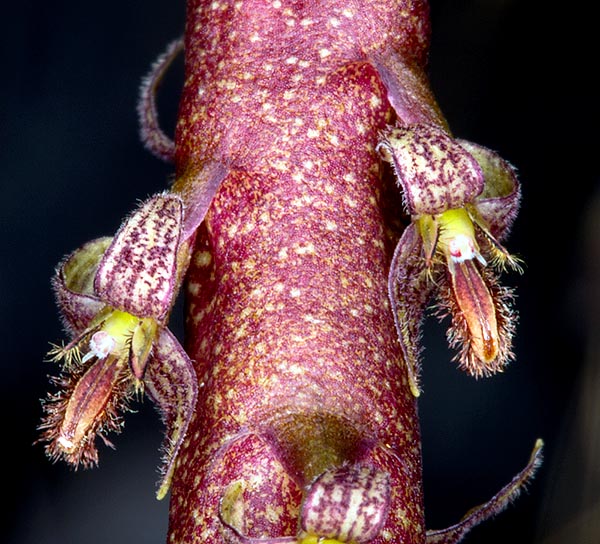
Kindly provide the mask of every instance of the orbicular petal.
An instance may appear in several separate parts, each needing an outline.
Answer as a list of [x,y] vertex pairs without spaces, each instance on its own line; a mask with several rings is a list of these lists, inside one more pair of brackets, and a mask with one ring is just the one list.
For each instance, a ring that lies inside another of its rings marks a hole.
[[460,208],[471,202],[484,190],[484,177],[480,166],[470,153],[439,127],[421,124],[402,127],[389,128],[382,134],[383,138],[378,147],[384,159],[392,164],[398,181],[402,187],[406,206],[410,214],[415,216],[440,214],[449,209]]
[[431,530],[426,533],[426,544],[456,544],[461,541],[468,531],[480,523],[502,512],[512,501],[516,499],[520,492],[533,477],[542,460],[542,453],[543,441],[538,439],[526,467],[513,478],[509,484],[504,487],[486,503],[470,510],[457,524],[442,530]]
[[181,198],[177,195],[166,193],[154,197],[143,203],[139,209],[124,222],[100,262],[94,283],[94,289],[97,296],[108,304],[138,317],[151,317],[160,322],[164,319],[171,308],[178,279],[178,252],[181,236],[183,216],[183,206]]
[[390,268],[388,280],[389,297],[404,360],[407,367],[409,385],[414,396],[419,396],[420,392],[418,380],[420,367],[421,337],[421,328],[426,305],[431,296],[434,284],[428,276],[430,272],[426,265],[426,260],[422,254],[423,244],[415,223],[411,223],[404,231],[394,253]]
[[57,303],[65,324],[70,330],[75,335],[85,330],[96,315],[102,310],[105,305],[93,292],[93,282],[100,260],[112,241],[112,237],[105,237],[88,242],[68,256],[58,267],[52,282]]
[[478,214],[485,224],[480,226],[486,228],[492,236],[500,240],[506,236],[517,214],[520,202],[520,185],[514,168],[494,152],[482,146],[462,140],[456,141],[476,160],[482,171],[485,180],[483,190],[477,197],[474,203]]
[[175,466],[175,460],[184,438],[195,408],[198,392],[198,384],[195,371],[192,362],[178,341],[168,329],[163,329],[160,333],[153,356],[146,368],[144,378],[145,390],[156,405],[160,413],[166,428],[163,450],[164,456],[161,472],[162,476],[157,493],[157,498],[162,499],[168,491]]
[[388,474],[370,466],[353,465],[333,468],[323,473],[310,485],[303,502],[301,512],[301,527],[309,535],[334,539],[341,542],[360,543],[368,542],[377,536],[385,522],[389,511],[391,488]]

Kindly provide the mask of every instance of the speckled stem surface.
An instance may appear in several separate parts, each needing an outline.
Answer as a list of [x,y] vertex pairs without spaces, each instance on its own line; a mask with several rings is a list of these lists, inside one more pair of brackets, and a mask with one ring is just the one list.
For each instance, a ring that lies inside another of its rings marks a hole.
[[342,464],[373,465],[391,475],[391,506],[384,527],[372,542],[424,543],[420,441],[415,399],[410,392],[387,296],[387,277],[393,249],[399,235],[400,200],[375,151],[379,131],[395,119],[383,81],[371,60],[393,52],[418,73],[425,61],[429,28],[426,2],[397,0],[388,2],[188,1],[186,40],[186,78],[176,138],[177,189],[191,210],[199,188],[218,168],[220,187],[198,234],[187,280],[187,348],[201,383],[197,409],[178,461],[172,488],[169,542],[210,543],[237,541],[222,519],[242,535],[254,538],[296,536],[303,490],[323,471]]

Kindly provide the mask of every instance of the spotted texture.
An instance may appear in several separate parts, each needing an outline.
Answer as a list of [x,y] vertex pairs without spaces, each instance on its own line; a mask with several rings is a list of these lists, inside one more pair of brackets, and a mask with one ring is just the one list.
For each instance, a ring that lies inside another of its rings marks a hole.
[[[69,343],[54,346],[49,353],[52,362],[63,362],[59,376],[50,380],[58,387],[56,393],[50,393],[44,403],[44,416],[39,427],[48,456],[53,459],[62,459],[74,466],[92,466],[98,462],[98,453],[94,443],[97,435],[109,446],[105,433],[120,431],[122,424],[121,414],[133,396],[147,390],[166,424],[162,478],[157,495],[162,499],[168,490],[176,456],[196,405],[198,382],[192,362],[177,340],[164,325],[164,316],[171,308],[177,285],[189,259],[189,242],[180,243],[183,203],[178,195],[166,193],[152,197],[125,221],[114,238],[100,238],[83,245],[65,258],[56,270],[53,284],[60,312],[71,337]],[[135,315],[117,308],[136,311]]]
[[[334,2],[305,3],[276,0],[267,2],[189,2],[186,33],[186,78],[176,136],[177,179],[173,189],[182,193],[187,210],[194,209],[195,199],[215,177],[208,174],[215,165],[223,178],[196,239],[196,246],[187,277],[187,350],[194,361],[201,385],[196,413],[178,459],[172,487],[169,542],[214,543],[229,541],[232,528],[249,538],[294,536],[298,533],[301,499],[308,485],[326,470],[348,463],[368,464],[389,475],[390,510],[372,543],[424,541],[419,433],[415,402],[410,393],[387,296],[387,273],[399,232],[387,213],[390,208],[396,221],[401,205],[399,198],[386,199],[393,181],[383,176],[375,148],[380,131],[394,120],[387,89],[371,58],[377,52],[392,48],[413,66],[423,66],[428,34],[425,2],[360,3]],[[201,216],[193,211],[184,221],[189,226]]]
[[415,225],[411,224],[405,230],[396,248],[391,265],[388,281],[388,287],[390,302],[404,360],[406,364],[412,393],[416,396],[420,395],[419,375],[420,371],[421,339],[424,310],[433,292],[434,285],[424,263],[423,252],[423,245]]
[[343,113],[349,121],[352,117],[349,101],[313,99],[322,91],[323,80],[344,65],[392,49],[413,66],[423,66],[426,58],[429,32],[427,3],[421,0],[397,0],[385,3],[377,2],[327,0],[318,3],[276,0],[254,2],[225,0],[208,2],[189,0],[185,39],[187,70],[176,135],[176,155],[178,171],[187,174],[206,160],[219,160],[237,167],[263,171],[287,164],[287,150],[299,146],[300,141],[309,139],[322,141],[322,149],[328,145],[328,114]]
[[513,168],[492,151],[466,141],[452,139],[442,127],[425,124],[418,124],[385,129],[378,147],[383,159],[391,164],[396,178],[403,191],[405,207],[411,216],[411,224],[405,229],[395,250],[389,274],[389,295],[412,392],[417,397],[420,393],[418,378],[420,366],[421,326],[426,307],[432,295],[436,294],[438,315],[452,317],[447,337],[451,346],[458,349],[456,358],[460,367],[476,378],[500,372],[513,357],[511,346],[516,318],[511,305],[512,293],[498,284],[496,269],[508,267],[519,270],[519,264],[499,242],[497,238],[506,236],[518,209],[520,190],[518,181]]
[[145,202],[120,228],[99,264],[94,282],[95,294],[119,309],[140,317],[151,317],[160,321],[165,317],[171,307],[177,275],[177,262],[182,222],[182,202],[180,196],[163,194],[152,198]]
[[367,543],[377,536],[387,517],[390,500],[390,489],[389,474],[366,466],[345,466],[326,471],[309,487],[303,503],[301,521],[303,530],[310,534],[331,538],[344,542]]
[[177,455],[182,444],[197,401],[198,391],[198,384],[194,369],[182,347],[173,335],[168,329],[163,329],[160,333],[153,356],[148,364],[145,375],[145,391],[157,406],[166,429],[163,447],[163,464],[160,470],[161,476],[157,492],[157,498],[161,499],[165,497],[170,485]]
[[385,158],[392,164],[399,183],[402,187],[407,209],[413,215],[418,216],[424,214],[433,215],[442,213],[449,209],[460,208],[472,201],[482,192],[484,185],[484,176],[476,160],[458,143],[450,137],[441,128],[425,125],[417,125],[408,127],[393,128],[386,131],[380,147]]

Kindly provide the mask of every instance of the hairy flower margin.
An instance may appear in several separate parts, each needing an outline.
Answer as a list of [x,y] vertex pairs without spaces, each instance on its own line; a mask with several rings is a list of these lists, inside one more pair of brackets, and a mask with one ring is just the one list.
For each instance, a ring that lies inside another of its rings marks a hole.
[[60,375],[50,380],[59,388],[43,402],[44,415],[40,428],[47,455],[54,461],[62,459],[75,468],[97,465],[98,456],[95,440],[98,435],[106,445],[112,446],[105,434],[120,431],[122,420],[120,414],[134,396],[145,392],[156,405],[166,426],[162,478],[157,491],[158,498],[163,498],[168,491],[176,457],[196,403],[198,384],[192,363],[174,335],[165,326],[175,299],[189,255],[188,242],[182,238],[183,206],[180,196],[164,193],[148,199],[123,224],[114,238],[99,238],[84,245],[67,257],[59,266],[53,281],[57,302],[66,328],[72,338],[66,346],[55,346],[49,353],[51,360],[62,363]]
[[[227,170],[221,164],[207,163],[202,180],[185,194],[186,215],[181,197],[167,192],[148,199],[123,225],[114,238],[100,238],[82,246],[60,264],[53,282],[60,310],[72,339],[67,345],[51,349],[51,358],[62,363],[61,374],[53,380],[60,390],[44,401],[45,416],[40,427],[47,454],[54,460],[62,459],[75,467],[97,464],[96,436],[111,446],[105,434],[121,430],[121,412],[136,394],[147,393],[156,404],[166,425],[165,459],[157,496],[162,499],[168,490],[176,458],[197,402],[198,384],[191,360],[165,326],[189,258],[190,242]],[[421,323],[427,303],[437,293],[439,307],[453,317],[448,340],[459,349],[459,365],[477,378],[500,371],[511,357],[510,344],[514,320],[510,305],[511,292],[497,284],[497,271],[507,266],[518,269],[518,262],[499,243],[512,224],[519,202],[519,186],[512,167],[488,149],[451,137],[444,129],[421,122],[436,116],[407,101],[413,96],[395,83],[384,58],[373,59],[388,89],[390,102],[398,114],[403,110],[412,125],[391,127],[382,134],[378,148],[384,160],[391,162],[411,220],[395,250],[389,277],[389,296],[413,394],[420,395],[418,380]],[[296,535],[257,539],[244,535],[239,522],[244,510],[244,479],[230,483],[221,498],[219,515],[228,543],[365,544],[379,537],[392,506],[389,473],[368,464],[345,464],[325,470],[305,486]],[[426,544],[455,544],[474,526],[504,509],[533,476],[541,461],[542,441],[537,441],[526,467],[486,503],[469,511],[460,522],[444,530],[427,531]],[[154,95],[166,68],[181,49],[179,40],[160,58],[144,85],[139,111],[147,147],[164,160],[173,160],[174,144],[158,129]]]
[[477,378],[501,371],[512,357],[511,344],[516,318],[511,306],[512,292],[498,283],[498,271],[507,267],[520,270],[519,260],[509,254],[500,242],[507,234],[517,213],[520,197],[520,187],[513,168],[492,151],[476,144],[451,137],[441,128],[423,124],[417,124],[405,127],[391,127],[383,133],[378,147],[383,159],[391,164],[398,183],[402,189],[405,206],[412,220],[404,231],[394,253],[389,276],[389,294],[399,339],[407,366],[411,391],[418,397],[421,390],[418,383],[421,327],[426,306],[432,297],[437,294],[438,314],[451,316],[452,322],[447,334],[450,345],[458,349],[459,366]]

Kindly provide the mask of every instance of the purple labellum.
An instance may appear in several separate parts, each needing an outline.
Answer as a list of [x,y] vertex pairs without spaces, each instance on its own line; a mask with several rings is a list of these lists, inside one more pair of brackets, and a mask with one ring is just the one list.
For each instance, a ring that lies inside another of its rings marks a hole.
[[335,539],[342,542],[364,543],[376,537],[386,521],[390,503],[390,486],[388,474],[372,467],[354,465],[331,469],[322,474],[310,487],[304,499],[301,514],[301,525],[303,530],[310,535]]
[[177,195],[163,194],[149,199],[124,223],[114,239],[103,238],[87,243],[64,260],[57,270],[53,283],[57,299],[65,324],[73,338],[66,346],[52,348],[52,360],[64,360],[61,376],[52,381],[60,387],[44,404],[45,416],[40,427],[48,455],[54,460],[62,459],[74,466],[93,466],[99,457],[93,441],[97,435],[110,445],[104,435],[108,431],[119,432],[121,427],[120,413],[136,392],[146,389],[162,415],[166,428],[163,477],[158,492],[159,499],[167,493],[176,457],[194,410],[198,387],[193,365],[182,347],[164,325],[185,265],[187,245],[180,245],[182,226],[182,201]]
[[391,164],[402,189],[406,207],[412,218],[412,223],[405,230],[397,246],[389,273],[390,300],[413,394],[419,395],[418,381],[421,325],[425,309],[432,295],[437,294],[440,315],[450,314],[452,321],[448,334],[451,345],[457,348],[460,367],[477,378],[501,371],[513,355],[510,348],[515,319],[509,304],[512,295],[509,290],[498,287],[492,267],[503,268],[506,264],[519,270],[518,261],[497,241],[506,235],[515,217],[519,201],[519,185],[513,169],[493,152],[475,144],[453,139],[442,129],[431,125],[414,125],[409,127],[387,128],[378,147],[383,158]]

